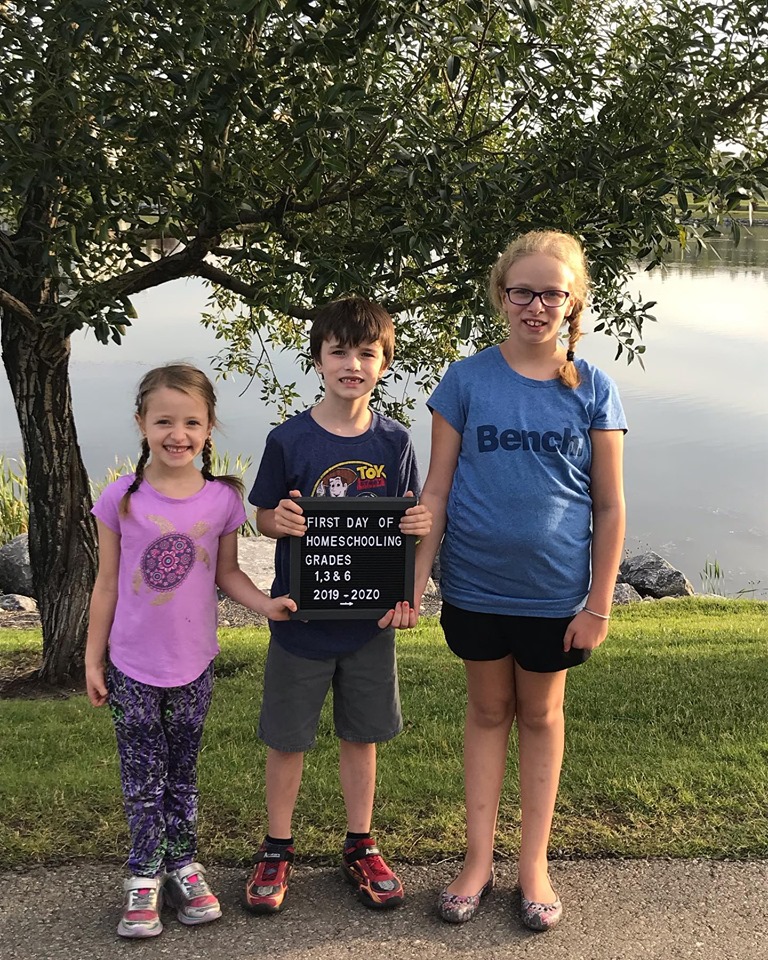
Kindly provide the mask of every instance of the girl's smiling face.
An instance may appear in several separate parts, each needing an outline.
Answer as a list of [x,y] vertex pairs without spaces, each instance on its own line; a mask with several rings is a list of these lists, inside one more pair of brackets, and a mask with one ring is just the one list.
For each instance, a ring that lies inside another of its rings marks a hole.
[[[503,310],[508,320],[510,342],[528,346],[547,344],[557,340],[561,327],[573,308],[574,298],[571,292],[574,280],[571,270],[557,258],[544,254],[535,253],[517,260],[506,273],[501,294]],[[534,296],[528,305],[512,304],[506,291],[511,288],[521,291],[533,291],[541,293],[548,291],[563,291],[569,293],[563,304],[555,307],[545,305],[540,296]]]
[[207,406],[202,398],[168,387],[159,387],[148,394],[143,415],[136,414],[137,423],[148,442],[153,463],[169,468],[186,467],[193,464],[195,457],[202,452],[203,446],[211,431],[212,425],[209,420]]

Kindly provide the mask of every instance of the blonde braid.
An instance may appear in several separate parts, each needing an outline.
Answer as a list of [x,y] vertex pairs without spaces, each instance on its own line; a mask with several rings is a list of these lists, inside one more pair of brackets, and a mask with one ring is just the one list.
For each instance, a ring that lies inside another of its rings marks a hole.
[[581,383],[581,377],[574,362],[575,346],[582,336],[581,327],[581,315],[583,311],[583,304],[577,301],[570,315],[567,319],[569,330],[567,355],[565,363],[558,369],[558,377],[564,386],[574,389]]

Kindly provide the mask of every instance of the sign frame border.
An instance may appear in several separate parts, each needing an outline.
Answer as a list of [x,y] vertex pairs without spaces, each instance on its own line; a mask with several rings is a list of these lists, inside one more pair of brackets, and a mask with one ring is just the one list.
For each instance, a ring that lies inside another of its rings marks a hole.
[[[297,603],[297,611],[291,614],[291,620],[378,620],[390,610],[393,606],[369,607],[354,609],[310,609],[300,607],[302,563],[301,552],[304,537],[290,537],[289,596]],[[302,497],[295,500],[305,510],[308,506],[315,512],[328,512],[355,513],[407,509],[418,504],[418,497],[352,497],[346,498],[318,497]],[[404,594],[401,600],[414,604],[415,563],[415,548],[418,537],[401,533],[405,541],[404,547],[405,553]]]

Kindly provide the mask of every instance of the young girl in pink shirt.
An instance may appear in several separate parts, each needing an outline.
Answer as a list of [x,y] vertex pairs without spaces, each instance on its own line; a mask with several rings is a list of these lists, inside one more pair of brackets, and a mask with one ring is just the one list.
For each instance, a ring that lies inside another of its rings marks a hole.
[[[175,905],[180,922],[191,925],[208,922],[221,916],[219,903],[207,884],[203,867],[197,860],[197,759],[213,686],[213,661],[217,653],[217,586],[236,601],[275,620],[287,619],[295,604],[288,597],[270,599],[238,568],[236,532],[246,519],[240,478],[211,475],[211,431],[216,424],[214,387],[200,369],[181,363],[150,370],[139,385],[135,417],[142,435],[142,451],[134,474],[120,478],[106,488],[92,510],[98,521],[99,571],[92,595],[86,655],[86,680],[89,699],[95,707],[108,703],[114,722],[120,759],[122,790],[131,839],[123,912],[117,931],[122,937],[154,937],[162,932],[160,913],[164,896]],[[202,470],[195,463],[201,454]]]

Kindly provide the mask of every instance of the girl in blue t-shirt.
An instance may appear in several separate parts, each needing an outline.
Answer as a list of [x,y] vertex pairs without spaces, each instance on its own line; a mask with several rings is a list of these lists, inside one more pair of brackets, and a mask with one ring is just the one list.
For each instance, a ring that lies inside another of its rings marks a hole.
[[[433,414],[431,463],[421,502],[432,511],[434,525],[417,552],[416,593],[421,594],[444,533],[441,555],[442,625],[450,649],[464,661],[468,696],[465,731],[465,775],[467,850],[462,871],[439,896],[438,912],[445,921],[459,923],[472,919],[493,883],[493,850],[497,816],[512,723],[517,720],[522,827],[518,871],[524,925],[542,931],[558,923],[563,908],[548,876],[547,850],[564,749],[563,705],[567,667],[582,663],[606,636],[625,527],[622,469],[623,435],[627,426],[615,386],[605,374],[574,355],[589,287],[588,269],[582,245],[571,235],[548,231],[528,233],[512,243],[497,260],[490,277],[490,299],[509,324],[506,341],[452,365],[428,402]],[[567,347],[560,338],[567,326]]]

